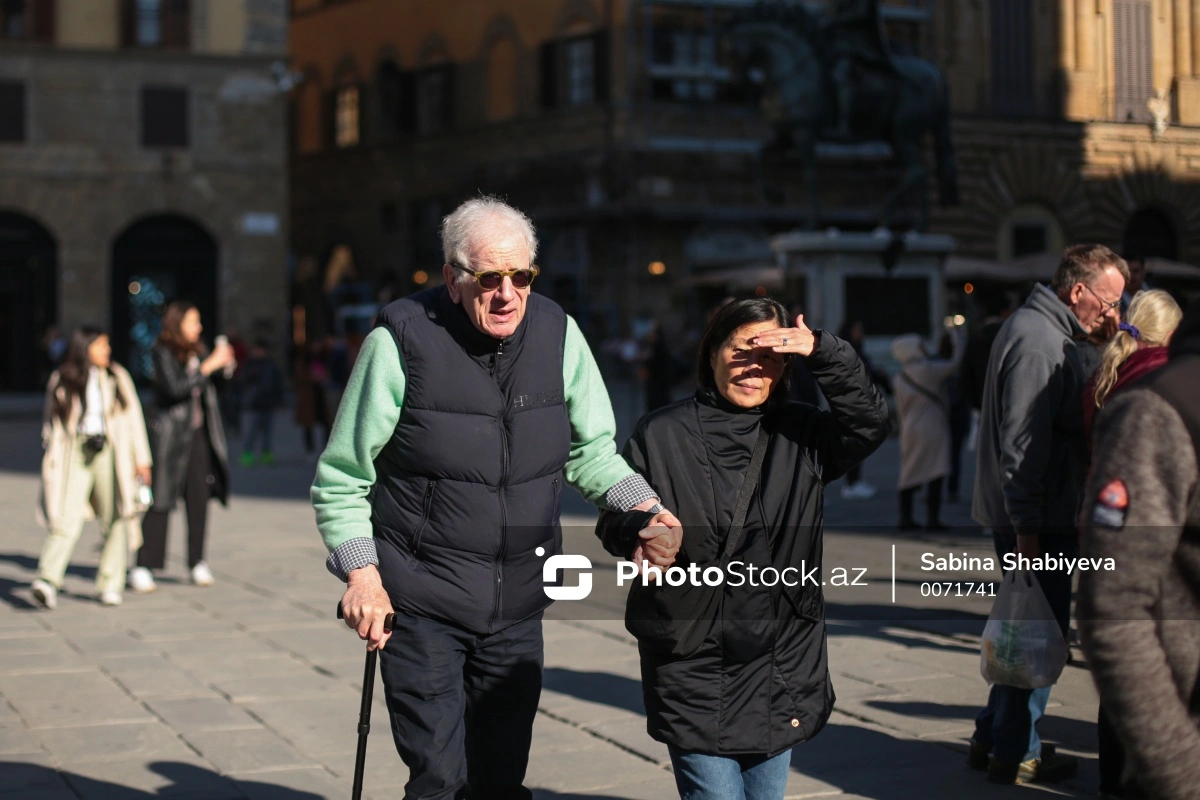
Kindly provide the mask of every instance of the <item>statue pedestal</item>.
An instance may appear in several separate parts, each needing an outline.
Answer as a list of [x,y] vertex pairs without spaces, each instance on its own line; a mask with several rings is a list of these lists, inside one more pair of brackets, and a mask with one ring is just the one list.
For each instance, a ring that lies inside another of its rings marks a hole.
[[[890,342],[896,335],[918,333],[935,349],[943,330],[946,307],[944,269],[945,261],[956,245],[951,236],[910,232],[893,238],[891,232],[849,233],[831,229],[824,232],[794,232],[776,236],[770,243],[785,277],[786,306],[798,306],[809,326],[837,332],[845,321],[860,320],[864,327],[867,352],[880,366],[891,362]],[[884,259],[890,250],[896,262],[890,270],[885,268]]]

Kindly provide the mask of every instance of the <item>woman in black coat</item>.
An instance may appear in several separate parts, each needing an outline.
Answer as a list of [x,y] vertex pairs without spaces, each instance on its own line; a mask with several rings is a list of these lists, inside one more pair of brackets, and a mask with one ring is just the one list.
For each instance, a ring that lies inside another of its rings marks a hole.
[[188,530],[188,565],[192,582],[200,586],[212,585],[213,576],[204,558],[208,500],[213,496],[226,503],[229,479],[227,447],[212,377],[234,364],[233,349],[225,342],[209,353],[200,336],[203,329],[198,310],[189,303],[177,301],[169,305],[162,320],[162,331],[153,354],[153,385],[154,407],[151,425],[151,442],[154,459],[153,489],[154,503],[143,520],[143,544],[138,553],[137,565],[130,573],[130,587],[136,592],[153,591],[156,587],[151,570],[165,567],[168,514],[182,494],[186,502]]
[[[782,305],[766,298],[733,302],[715,314],[701,342],[698,363],[701,387],[695,396],[642,418],[623,452],[629,464],[647,479],[682,524],[683,536],[676,567],[725,568],[725,583],[716,589],[635,580],[627,603],[626,626],[638,637],[649,735],[669,746],[680,796],[688,800],[737,796],[755,800],[783,798],[792,747],[813,737],[827,721],[835,699],[828,673],[821,577],[823,500],[825,486],[876,449],[889,432],[888,407],[852,346],[826,332],[808,330],[801,314],[791,328]],[[656,516],[650,512],[604,512],[596,530],[609,552],[629,559],[648,534],[639,534]],[[830,404],[830,412],[787,400],[790,361],[802,356]],[[738,536],[731,527],[755,449],[763,448],[760,477],[745,494],[743,523]],[[789,586],[750,586],[750,566],[788,572]],[[736,544],[722,560],[722,550],[730,539]],[[735,566],[744,584],[735,588]]]

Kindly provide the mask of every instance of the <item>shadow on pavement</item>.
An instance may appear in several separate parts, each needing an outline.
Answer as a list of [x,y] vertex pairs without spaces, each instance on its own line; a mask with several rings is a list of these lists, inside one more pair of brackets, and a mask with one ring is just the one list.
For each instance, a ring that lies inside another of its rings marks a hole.
[[139,800],[146,798],[184,797],[214,800],[326,800],[321,795],[256,780],[241,780],[224,776],[203,767],[179,762],[156,762],[149,765],[149,769],[171,782],[155,791],[147,791],[48,767],[40,764],[11,761],[0,763],[0,786],[5,791],[20,790],[22,797],[25,792],[42,796],[56,789],[62,790],[64,781],[82,800]]
[[580,671],[558,668],[546,668],[543,674],[543,688],[591,702],[607,705],[641,715],[645,715],[641,682],[623,676],[604,672]]
[[[961,719],[970,725],[987,700],[987,692],[981,688],[979,707],[918,701],[907,701],[880,699],[867,700],[865,704],[891,713],[925,719]],[[1083,752],[1095,752],[1097,741],[1097,728],[1096,723],[1056,716],[1052,706],[1038,724],[1038,731],[1042,738],[1051,741],[1069,743],[1072,750]]]

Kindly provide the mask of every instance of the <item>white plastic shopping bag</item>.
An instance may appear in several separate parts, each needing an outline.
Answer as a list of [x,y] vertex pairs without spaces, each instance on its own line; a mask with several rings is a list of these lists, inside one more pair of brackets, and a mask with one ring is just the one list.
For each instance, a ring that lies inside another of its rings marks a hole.
[[1061,674],[1068,657],[1068,648],[1054,615],[1035,576],[1029,571],[1011,571],[1003,579],[992,610],[984,629],[981,646],[981,674],[988,683],[1027,689],[1041,688],[1053,685]]

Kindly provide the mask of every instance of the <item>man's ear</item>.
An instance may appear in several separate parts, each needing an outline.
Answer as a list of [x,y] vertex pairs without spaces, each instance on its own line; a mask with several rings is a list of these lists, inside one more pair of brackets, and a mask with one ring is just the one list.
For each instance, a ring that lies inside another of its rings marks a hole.
[[461,299],[461,291],[457,281],[457,275],[455,270],[450,264],[443,264],[443,279],[451,298],[454,303],[459,303]]

